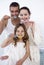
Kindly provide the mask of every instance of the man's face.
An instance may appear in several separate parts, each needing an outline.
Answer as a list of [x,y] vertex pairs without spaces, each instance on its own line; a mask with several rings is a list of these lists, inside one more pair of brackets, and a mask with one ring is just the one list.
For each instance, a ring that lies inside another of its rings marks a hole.
[[12,18],[17,17],[18,17],[19,11],[18,7],[14,7],[12,6],[10,7],[10,11],[11,17],[14,17]]

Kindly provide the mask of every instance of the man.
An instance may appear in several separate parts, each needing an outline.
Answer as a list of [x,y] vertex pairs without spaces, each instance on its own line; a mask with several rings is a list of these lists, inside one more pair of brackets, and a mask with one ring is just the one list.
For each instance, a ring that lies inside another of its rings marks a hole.
[[[10,17],[8,16],[7,15],[3,17],[2,20],[0,21],[0,33],[1,35],[0,35],[0,43],[2,43],[4,41],[4,39],[6,39],[9,36],[11,38],[12,35],[11,34],[14,33],[14,29],[17,23],[18,24],[20,22],[20,20],[18,16],[19,15],[19,4],[17,2],[12,2],[9,7],[9,10],[10,10]],[[0,55],[2,55],[2,54],[6,54],[6,51],[8,51],[8,48],[11,47],[11,45],[4,49],[0,49],[0,51],[1,52]],[[4,63],[0,62],[1,63],[0,65],[3,65],[3,64],[6,65],[5,61]],[[10,36],[9,35],[10,35]]]
[[[0,35],[5,28],[7,32],[11,33],[13,32],[10,32],[14,30],[14,26],[20,22],[20,20],[18,16],[19,14],[19,4],[16,2],[12,2],[9,7],[10,12],[11,16],[10,17],[8,16],[4,16],[0,22]],[[10,23],[10,21],[11,21],[11,22]]]

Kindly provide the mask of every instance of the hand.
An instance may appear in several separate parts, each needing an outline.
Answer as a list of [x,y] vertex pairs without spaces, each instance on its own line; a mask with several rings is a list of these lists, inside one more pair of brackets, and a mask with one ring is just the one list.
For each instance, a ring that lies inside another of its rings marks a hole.
[[2,18],[5,19],[9,19],[11,17],[7,15],[6,15]]
[[8,59],[8,56],[2,56],[1,55],[0,60],[4,60]]
[[32,59],[30,55],[29,57],[32,62]]
[[16,65],[22,65],[22,61],[20,60],[18,61],[17,61]]
[[0,60],[4,60],[4,59],[1,55]]

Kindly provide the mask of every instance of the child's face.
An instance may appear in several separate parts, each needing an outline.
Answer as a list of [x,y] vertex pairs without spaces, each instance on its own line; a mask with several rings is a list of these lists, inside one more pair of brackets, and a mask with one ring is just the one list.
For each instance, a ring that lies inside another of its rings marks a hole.
[[22,39],[23,38],[25,33],[23,27],[21,26],[17,28],[16,35],[19,39]]
[[30,15],[29,14],[27,10],[26,9],[22,9],[20,12],[19,17],[20,15],[20,19],[25,21],[28,20]]

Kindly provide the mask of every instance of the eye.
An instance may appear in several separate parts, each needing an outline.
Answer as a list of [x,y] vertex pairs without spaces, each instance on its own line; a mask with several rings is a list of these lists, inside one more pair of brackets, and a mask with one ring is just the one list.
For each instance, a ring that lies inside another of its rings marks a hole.
[[19,30],[15,31],[18,32],[19,32]]
[[22,32],[24,32],[23,30]]
[[23,14],[20,14],[20,16],[23,16]]
[[27,16],[27,14],[23,14],[26,16]]
[[10,11],[13,13],[15,11]]
[[23,32],[24,32],[24,30],[20,31]]
[[17,12],[18,12],[18,10],[14,11]]

